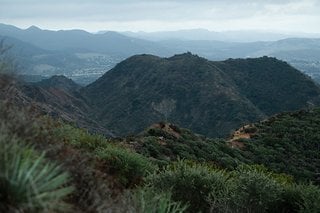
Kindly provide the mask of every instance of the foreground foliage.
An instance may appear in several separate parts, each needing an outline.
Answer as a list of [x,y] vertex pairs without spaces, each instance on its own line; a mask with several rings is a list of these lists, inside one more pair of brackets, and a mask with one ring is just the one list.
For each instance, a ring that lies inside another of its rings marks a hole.
[[183,205],[179,202],[176,202],[172,201],[172,197],[171,193],[165,192],[167,193],[161,192],[159,194],[155,188],[145,187],[144,188],[140,188],[133,192],[133,199],[135,206],[135,210],[140,213],[180,213],[184,212],[187,208],[188,207]]
[[276,172],[284,172],[294,176],[298,180],[307,182],[311,180],[319,184],[320,164],[320,109],[316,108],[311,110],[280,114],[269,119],[263,122],[257,123],[255,125],[256,130],[252,137],[248,140],[244,140],[245,147],[245,151],[249,152],[251,161],[259,164],[263,164],[269,168]]
[[[304,115],[299,118],[296,114],[278,117],[271,122],[266,121],[260,125],[256,124],[251,138],[241,142],[246,146],[239,148],[231,148],[225,141],[209,139],[186,130],[174,126],[149,130],[138,136],[124,139],[106,139],[102,136],[89,133],[85,130],[41,116],[32,117],[19,110],[12,112],[12,107],[1,106],[0,111],[2,134],[0,155],[1,171],[12,166],[16,168],[7,170],[21,176],[18,189],[15,185],[8,184],[9,178],[1,179],[0,189],[2,209],[38,212],[45,208],[53,212],[67,210],[64,197],[70,194],[72,207],[78,207],[85,212],[98,212],[104,210],[123,212],[208,212],[273,212],[275,208],[280,212],[319,212],[320,190],[317,185],[297,182],[296,176],[275,173],[276,165],[261,161],[265,166],[250,165],[258,161],[251,152],[255,150],[258,155],[262,155],[261,149],[266,151],[268,140],[261,140],[272,134],[282,145],[290,142],[280,140],[282,130],[276,131],[273,123],[277,121],[282,125],[296,121],[300,124],[299,128],[309,125],[309,129],[303,132],[313,131],[317,126],[317,110],[310,116]],[[304,139],[290,130],[286,138],[310,140],[304,147],[314,146],[310,134],[304,134]],[[51,193],[43,193],[39,196],[33,195],[28,188],[34,184],[27,184],[31,176],[39,188],[38,193],[48,189]],[[72,193],[70,187],[65,187],[69,179],[62,169],[70,172],[75,189]],[[54,163],[48,163],[48,159],[65,163],[63,168],[56,167]],[[39,154],[42,150],[47,150],[46,156]],[[300,175],[310,181],[309,175]],[[317,164],[310,168],[318,169]],[[260,140],[261,144],[255,143]]]
[[189,205],[188,212],[273,212],[276,208],[278,212],[319,212],[320,188],[314,185],[302,185],[294,183],[291,177],[283,174],[277,174],[272,172],[261,166],[250,166],[244,165],[231,172],[227,172],[222,170],[210,167],[206,165],[196,164],[186,161],[179,161],[167,167],[161,172],[150,175],[147,179],[149,184],[161,192],[171,192],[175,201],[179,201]]
[[39,154],[31,147],[24,144],[18,139],[11,135],[6,134],[8,133],[2,125],[0,128],[0,212],[22,212],[67,211],[70,207],[62,200],[73,191],[73,188],[67,185],[69,181],[69,177],[67,173],[63,172],[60,167],[52,163],[50,163],[44,158],[44,154]]

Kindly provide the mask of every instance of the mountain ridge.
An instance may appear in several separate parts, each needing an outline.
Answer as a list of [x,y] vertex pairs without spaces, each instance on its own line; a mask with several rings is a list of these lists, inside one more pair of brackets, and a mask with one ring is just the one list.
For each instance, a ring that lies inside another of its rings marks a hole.
[[[310,79],[289,65],[274,58],[264,57],[256,59],[236,59],[219,62],[213,62],[190,53],[186,53],[167,58],[161,58],[150,55],[140,55],[131,57],[119,64],[95,82],[81,89],[81,93],[86,97],[94,109],[91,115],[93,119],[97,119],[104,124],[118,133],[133,134],[158,121],[168,119],[181,126],[191,129],[196,132],[210,136],[222,136],[230,133],[232,129],[242,124],[264,118],[277,112],[295,110],[315,104],[319,104],[320,90]],[[237,82],[236,75],[248,76]],[[269,85],[271,89],[264,91]]]
[[[31,58],[15,50],[15,57],[18,63],[23,66],[23,75],[41,75],[47,78],[53,75],[59,75],[63,74],[81,84],[86,85],[92,82],[126,58],[138,54],[146,53],[166,57],[189,51],[211,60],[224,60],[228,58],[252,58],[261,57],[265,55],[287,61],[293,66],[312,77],[315,80],[319,82],[320,76],[320,60],[319,56],[320,48],[320,39],[304,38],[288,38],[275,41],[237,42],[232,42],[208,40],[184,40],[180,38],[157,41],[151,41],[127,36],[117,32],[107,32],[104,34],[94,34],[80,30],[64,30],[56,31],[42,30],[36,27],[29,29],[23,30],[13,26],[1,24],[0,27],[0,35],[10,37],[23,41],[42,48],[45,52],[42,51],[34,52]],[[16,48],[20,50],[25,48],[19,47],[22,42],[12,42],[9,44],[14,44],[13,50]]]

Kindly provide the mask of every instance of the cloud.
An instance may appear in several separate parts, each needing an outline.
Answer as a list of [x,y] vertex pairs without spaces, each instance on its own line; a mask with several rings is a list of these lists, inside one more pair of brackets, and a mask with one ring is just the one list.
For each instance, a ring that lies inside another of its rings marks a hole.
[[20,26],[37,25],[47,28],[82,28],[93,31],[108,28],[112,30],[143,30],[152,31],[158,29],[160,30],[178,28],[204,28],[222,30],[231,30],[236,28],[251,29],[255,28],[260,29],[292,31],[297,29],[294,22],[302,26],[301,31],[313,31],[320,32],[319,26],[317,26],[316,22],[320,23],[320,3],[316,0],[244,0],[240,1],[228,0],[114,0],[44,0],[1,0],[0,15],[0,21],[3,21]]

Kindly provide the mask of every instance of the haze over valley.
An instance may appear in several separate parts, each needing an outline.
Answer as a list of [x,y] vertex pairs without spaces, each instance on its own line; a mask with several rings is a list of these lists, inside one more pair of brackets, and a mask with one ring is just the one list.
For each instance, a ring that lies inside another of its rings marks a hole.
[[[254,41],[239,42],[236,38],[247,37],[248,32],[228,32],[229,38],[223,33],[217,33],[201,30],[190,30],[170,32],[146,33],[131,33],[127,32],[123,33],[110,31],[94,34],[81,30],[71,30],[57,31],[43,30],[34,26],[28,28],[24,30],[18,28],[10,25],[0,24],[0,36],[5,40],[8,45],[12,45],[12,49],[10,52],[15,59],[18,66],[21,66],[20,73],[25,76],[26,80],[33,81],[43,78],[47,78],[54,75],[64,75],[74,80],[78,83],[84,85],[91,83],[108,71],[121,61],[136,54],[151,54],[163,57],[169,57],[181,53],[190,52],[206,58],[210,60],[222,60],[230,58],[252,58],[264,56],[274,57],[286,61],[293,66],[313,78],[314,80],[319,81],[320,77],[320,39],[316,38],[291,38],[283,35],[265,34],[265,40],[274,40],[274,38],[282,38],[281,40],[269,41],[259,41],[258,38],[261,33],[252,31],[250,34],[254,38]],[[315,33],[308,36],[317,36]]]

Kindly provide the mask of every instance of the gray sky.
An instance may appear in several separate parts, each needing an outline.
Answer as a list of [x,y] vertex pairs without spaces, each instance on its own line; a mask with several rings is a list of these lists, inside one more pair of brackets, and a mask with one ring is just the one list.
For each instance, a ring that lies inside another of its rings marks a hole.
[[0,0],[0,23],[12,24],[22,28],[26,28],[32,25],[35,25],[45,29],[84,29],[93,32],[101,30],[129,31],[154,31],[203,28],[215,31],[244,30],[257,30],[281,32],[293,32],[320,33],[320,0],[170,0],[70,0]]

